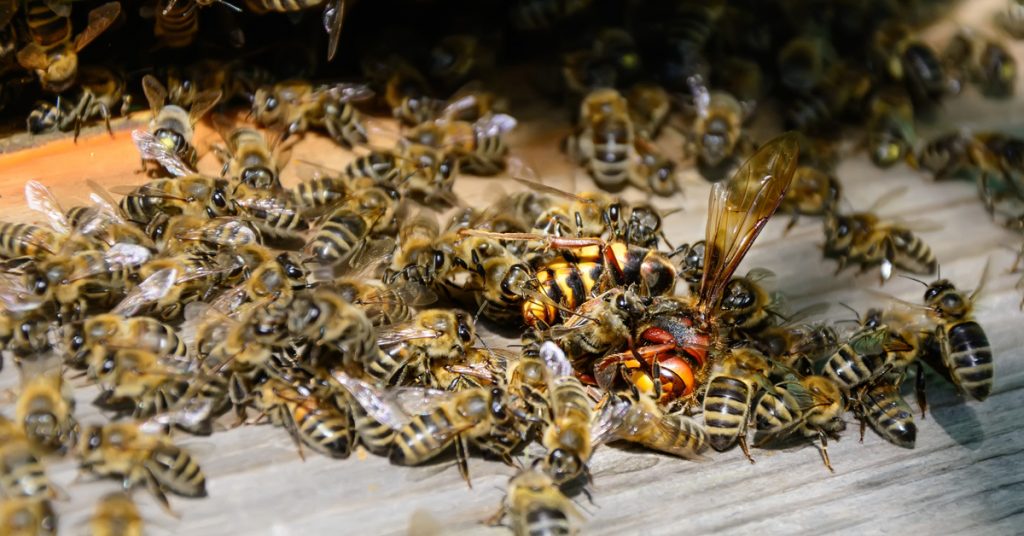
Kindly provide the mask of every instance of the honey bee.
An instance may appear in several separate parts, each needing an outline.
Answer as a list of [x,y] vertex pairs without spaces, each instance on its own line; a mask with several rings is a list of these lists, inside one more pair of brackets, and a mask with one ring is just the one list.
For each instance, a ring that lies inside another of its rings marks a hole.
[[870,311],[867,318],[871,320],[849,336],[848,340],[841,344],[825,363],[822,372],[836,384],[847,391],[876,379],[881,375],[891,372],[904,370],[909,364],[908,359],[913,359],[916,339],[906,340],[901,332],[883,323],[883,319],[877,311]]
[[125,93],[125,83],[123,78],[107,67],[88,65],[80,67],[77,79],[79,94],[72,100],[58,98],[56,107],[47,103],[31,112],[27,122],[29,133],[37,134],[53,130],[66,131],[73,130],[77,139],[83,124],[94,118],[102,118],[108,131],[112,134],[110,119],[114,110],[119,110],[121,116],[125,116],[130,106],[131,96]]
[[259,245],[262,241],[262,236],[257,226],[250,221],[225,217],[212,219],[204,217],[179,215],[171,216],[161,213],[148,223],[145,232],[152,240],[157,251],[165,256],[184,255],[202,255],[215,254],[223,250],[233,250],[253,245]]
[[239,268],[237,263],[222,264],[199,255],[183,255],[168,256],[150,260],[139,268],[139,275],[144,281],[151,281],[157,287],[150,289],[140,283],[141,294],[129,294],[119,305],[118,310],[146,309],[164,320],[176,319],[181,315],[188,304],[210,296],[221,286],[229,283],[231,277]]
[[34,450],[19,425],[0,417],[0,431],[3,441],[0,445],[0,491],[7,500],[19,497],[42,499],[57,497],[57,490],[47,478],[43,465],[37,457]]
[[337,405],[329,398],[320,396],[301,386],[293,386],[276,379],[271,378],[260,386],[257,392],[257,404],[261,411],[270,417],[271,421],[289,431],[302,453],[301,446],[304,445],[323,455],[335,458],[348,458],[354,443],[354,424],[347,404]]
[[547,29],[562,21],[586,10],[591,5],[591,0],[517,0],[511,7],[511,19],[516,27],[525,30],[536,30]]
[[683,244],[670,256],[674,257],[677,256],[681,257],[679,269],[679,277],[687,283],[690,293],[695,295],[699,290],[700,285],[703,278],[703,268],[706,244],[703,240],[690,244]]
[[829,40],[823,36],[803,34],[793,38],[780,48],[777,57],[777,61],[781,82],[789,89],[797,93],[806,94],[821,86],[832,63],[836,61],[837,54]]
[[96,505],[93,515],[90,520],[91,533],[95,536],[141,536],[143,532],[143,520],[136,505],[128,494],[115,492],[105,495]]
[[924,295],[924,300],[930,316],[936,321],[935,337],[941,351],[942,362],[948,369],[954,384],[961,393],[965,393],[976,400],[983,401],[991,393],[993,380],[992,348],[982,327],[973,318],[973,302],[984,285],[985,274],[976,289],[969,296],[958,290],[948,279],[939,279],[929,285]]
[[406,125],[415,126],[439,117],[444,106],[444,101],[431,97],[432,92],[429,82],[418,69],[402,58],[394,55],[384,59],[372,59],[364,61],[362,67],[366,76],[383,88],[382,95],[383,104],[391,110],[393,116]]
[[786,229],[792,228],[797,222],[800,215],[821,217],[837,209],[842,190],[841,185],[837,178],[833,175],[811,166],[801,165],[796,170],[791,186],[778,210],[783,214],[789,213],[791,217]]
[[982,37],[966,29],[962,30],[952,37],[943,54],[943,63],[960,91],[969,82],[973,82],[982,95],[991,98],[1008,98],[1014,94],[1017,75],[1016,61],[1003,44],[995,40]]
[[345,364],[370,362],[372,366],[378,362],[377,358],[380,353],[376,347],[374,326],[361,309],[345,300],[345,296],[333,288],[325,286],[308,292],[298,294],[287,304],[291,312],[286,320],[287,331],[300,342],[307,341],[316,346],[331,349],[339,353]]
[[434,458],[454,446],[460,473],[468,484],[469,478],[466,458],[470,442],[485,450],[496,434],[515,434],[514,427],[510,426],[515,417],[508,405],[507,396],[499,387],[468,389],[456,392],[438,391],[427,389],[407,388],[395,394],[381,391],[340,371],[335,371],[331,374],[376,421],[391,428],[395,433],[389,456],[392,463],[403,465],[418,465]]
[[244,4],[248,10],[258,14],[264,14],[268,12],[283,13],[293,13],[324,6],[323,24],[328,34],[328,50],[327,55],[328,61],[333,60],[338,46],[345,13],[345,0],[245,0]]
[[530,468],[522,471],[510,479],[505,497],[501,508],[490,521],[494,525],[507,517],[516,536],[543,534],[560,536],[573,534],[572,519],[581,518],[581,514],[569,498],[564,495],[551,476],[535,468]]
[[166,492],[186,497],[206,497],[206,479],[199,465],[190,453],[174,444],[168,436],[145,432],[137,422],[121,422],[102,425],[89,425],[83,430],[78,450],[80,469],[101,477],[113,477],[121,480],[126,492],[139,485],[145,486],[165,509],[170,510]]
[[310,220],[307,216],[307,207],[297,196],[270,190],[252,187],[244,183],[236,183],[230,195],[230,204],[233,210],[255,226],[265,239],[300,240],[303,234],[311,229]]
[[608,405],[606,412],[613,416],[605,420],[610,424],[602,427],[608,431],[598,433],[597,437],[622,440],[638,444],[657,451],[692,460],[703,460],[702,452],[706,450],[708,443],[708,434],[698,422],[680,413],[666,413],[654,398],[638,392],[627,395],[619,394],[614,402]]
[[26,21],[31,42],[17,52],[18,63],[23,67],[36,73],[44,90],[55,93],[61,93],[69,88],[75,83],[78,73],[78,53],[107,29],[120,16],[121,8],[119,2],[110,2],[99,6],[90,11],[88,18],[89,24],[82,32],[72,38],[72,27],[69,6],[63,14],[58,14],[45,2],[33,0],[25,3]]
[[146,75],[143,79],[143,89],[153,116],[149,132],[139,130],[133,131],[132,136],[144,162],[149,161],[156,162],[164,170],[157,172],[178,176],[191,175],[195,172],[198,154],[193,144],[194,128],[200,119],[215,106],[222,96],[221,90],[207,90],[197,94],[188,110],[174,104],[167,104],[168,95],[167,88],[152,75]]
[[[25,311],[10,311],[5,307],[0,309],[0,343],[3,349],[11,353],[16,361],[43,354],[50,349],[52,345],[49,336],[51,329],[55,324],[48,313],[40,308],[36,308]],[[0,299],[4,299],[1,292]]]
[[52,536],[57,534],[58,518],[49,500],[40,498],[24,497],[9,497],[0,502],[0,531],[11,536]]
[[120,208],[126,218],[141,225],[147,224],[161,213],[169,215],[205,216],[211,218],[233,215],[237,208],[246,208],[243,202],[231,197],[228,180],[198,175],[191,175],[173,179],[154,179],[143,185],[129,190],[119,203]]
[[809,324],[799,324],[791,320],[781,325],[769,327],[758,333],[754,346],[766,354],[770,359],[802,374],[810,374],[813,370],[813,363],[834,353],[839,345],[839,336],[835,328],[827,323]]
[[49,229],[31,224],[20,223],[0,222],[0,257],[7,259],[26,257],[40,259],[56,253],[61,249],[62,243],[61,236]]
[[872,212],[859,212],[846,215],[835,213],[826,215],[824,253],[826,257],[838,260],[837,274],[851,263],[859,264],[862,271],[874,266],[879,266],[882,283],[891,278],[894,267],[916,274],[930,274],[936,271],[937,261],[929,246],[906,226],[895,222],[885,222]]
[[1018,0],[1007,0],[1005,8],[996,13],[995,19],[998,25],[1007,33],[1015,39],[1021,39],[1024,35],[1024,23],[1021,22],[1024,20],[1024,10]]
[[25,436],[31,444],[42,452],[64,451],[75,442],[75,436],[78,426],[73,416],[74,402],[70,386],[64,382],[59,370],[52,370],[23,378],[22,388],[15,407],[16,420],[22,426]]
[[867,128],[867,144],[870,157],[875,165],[886,168],[911,156],[917,138],[914,126],[914,111],[912,103],[904,88],[888,87],[878,91],[872,98],[869,104],[869,116]]
[[749,334],[757,333],[771,326],[783,318],[780,309],[782,299],[781,295],[769,293],[760,282],[774,276],[769,270],[754,268],[744,277],[734,277],[726,286],[720,307],[719,318],[722,324],[742,333]]
[[400,190],[403,196],[429,204],[436,203],[445,203],[452,206],[459,205],[458,197],[452,191],[454,183],[459,171],[459,159],[454,152],[418,143],[404,141],[399,143],[399,158],[402,163]]
[[106,352],[106,347],[131,347],[163,356],[172,356],[183,359],[187,357],[187,349],[177,329],[156,319],[143,316],[128,318],[116,313],[91,315],[84,320],[66,324],[62,330],[66,347],[70,354],[65,361],[77,367],[83,365],[90,360],[89,355]]
[[[324,266],[336,267],[345,261],[350,266],[359,266],[358,260],[367,256],[373,257],[374,242],[371,237],[390,231],[394,224],[399,209],[398,202],[400,195],[392,189],[381,186],[368,186],[353,192],[348,200],[326,216],[316,231],[310,238],[304,248],[314,262]],[[390,253],[394,243],[388,238],[377,242],[376,246]]]
[[288,157],[286,152],[280,152],[271,149],[271,146],[260,132],[246,127],[239,127],[230,131],[224,139],[228,146],[229,158],[224,163],[222,175],[246,184],[255,188],[278,190],[282,189],[280,178],[280,169],[287,163]]
[[364,144],[367,140],[366,130],[360,114],[351,103],[371,97],[372,93],[366,86],[350,84],[316,87],[304,80],[287,80],[268,87],[257,89],[253,97],[252,108],[253,117],[259,125],[282,130],[285,138],[316,128],[325,130],[332,139],[346,147]]
[[421,212],[402,222],[398,231],[397,247],[392,257],[385,280],[393,282],[400,277],[410,281],[429,283],[433,282],[437,271],[445,261],[434,259],[437,254],[434,247],[436,241],[440,233],[440,227],[435,217],[429,213]]
[[752,150],[752,142],[742,133],[743,109],[734,96],[721,91],[710,91],[704,86],[700,76],[690,79],[691,89],[694,95],[697,116],[693,128],[693,143],[697,157],[697,167],[703,177],[710,182],[720,181],[728,176]]
[[656,139],[668,118],[671,109],[671,100],[667,92],[663,87],[649,83],[637,83],[630,87],[625,96],[629,104],[631,119],[637,135],[650,139]]
[[434,80],[450,88],[461,85],[473,78],[478,78],[483,72],[494,66],[494,52],[478,37],[471,34],[454,34],[443,37],[431,48],[428,74]]
[[755,412],[758,431],[755,446],[759,446],[790,436],[818,439],[816,443],[824,463],[830,472],[834,472],[827,451],[827,439],[835,436],[846,427],[841,417],[844,406],[842,393],[839,387],[828,378],[823,376],[805,376],[797,380],[792,380],[776,385],[774,389],[765,391],[759,401]]
[[[475,336],[475,327],[470,316],[463,312],[443,309],[427,309],[417,313],[413,320],[406,324],[393,326],[378,333],[377,342],[383,352],[364,367],[368,375],[384,383],[401,384],[407,378],[423,377],[434,363],[450,364],[458,362],[465,355],[466,349]],[[420,381],[432,383],[429,379]]]
[[893,81],[902,82],[906,87],[916,107],[925,110],[937,103],[950,90],[945,71],[937,54],[932,48],[917,38],[912,28],[903,22],[892,20],[879,25],[871,41],[870,52],[879,69]]
[[768,378],[772,368],[765,356],[753,349],[734,349],[721,362],[721,373],[713,376],[709,381],[703,402],[705,426],[708,436],[708,442],[715,450],[722,451],[727,449],[738,441],[746,457],[753,463],[746,441],[746,427],[750,417],[751,407],[756,395],[763,389],[771,387]]
[[628,104],[625,98],[614,89],[599,89],[588,94],[581,103],[580,114],[581,123],[576,134],[570,140],[570,151],[578,162],[586,167],[592,178],[601,188],[611,190],[621,190],[630,180],[635,160],[634,147],[635,134],[629,115]]
[[[426,145],[453,152],[459,157],[458,165],[460,170],[469,174],[485,176],[495,175],[505,169],[508,149],[504,136],[516,126],[517,122],[513,117],[502,113],[490,113],[472,122],[452,120],[436,120],[432,123],[422,123],[406,135],[407,139]],[[465,99],[472,99],[476,96],[470,95]]]
[[869,425],[882,437],[891,443],[904,448],[914,448],[917,430],[911,409],[900,393],[898,376],[888,375],[865,385],[857,391],[852,403],[855,414],[861,419],[861,440],[863,440],[864,426]]

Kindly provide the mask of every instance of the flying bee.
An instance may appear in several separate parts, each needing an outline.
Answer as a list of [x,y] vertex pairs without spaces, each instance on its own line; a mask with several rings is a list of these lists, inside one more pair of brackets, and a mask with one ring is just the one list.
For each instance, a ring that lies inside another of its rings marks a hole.
[[942,362],[948,370],[954,384],[961,393],[965,393],[976,400],[982,401],[988,397],[992,389],[993,379],[992,348],[982,327],[974,320],[973,309],[974,302],[984,285],[986,266],[979,287],[969,295],[959,290],[947,279],[939,279],[929,284],[924,295],[924,301],[930,315],[936,323],[935,334],[941,353]]
[[57,497],[57,489],[50,482],[46,475],[43,465],[37,457],[34,449],[25,436],[20,426],[4,418],[0,418],[0,432],[3,440],[0,444],[0,491],[7,500],[19,497],[42,499]]
[[53,536],[57,534],[58,518],[49,500],[41,498],[21,497],[9,497],[0,503],[0,530],[12,536]]
[[241,203],[230,197],[228,180],[197,175],[191,175],[173,179],[154,179],[143,185],[127,190],[119,205],[126,218],[141,225],[149,223],[161,213],[169,215],[205,216],[211,218],[233,215]]
[[143,532],[143,520],[138,508],[128,494],[121,492],[114,492],[106,495],[97,502],[94,512],[89,523],[93,536],[141,536]]
[[827,439],[835,436],[846,427],[842,417],[844,402],[840,388],[828,378],[823,376],[805,376],[799,379],[792,379],[777,385],[763,394],[755,411],[758,433],[755,447],[790,436],[817,439],[816,443],[824,463],[830,472],[834,472],[827,451]]
[[507,517],[514,534],[518,536],[541,534],[564,536],[573,535],[572,519],[582,517],[571,500],[564,495],[551,476],[535,468],[530,468],[521,471],[509,480],[507,491],[500,510],[490,520],[491,524],[496,524]]
[[269,416],[272,422],[285,428],[293,437],[302,454],[301,446],[304,445],[323,455],[334,458],[348,458],[354,443],[354,426],[348,405],[338,405],[330,398],[321,396],[302,386],[293,386],[276,379],[271,378],[260,386],[256,393],[258,406],[262,412]]
[[751,407],[756,395],[762,390],[771,387],[768,378],[771,372],[771,366],[765,356],[754,349],[733,349],[721,362],[721,372],[711,377],[705,393],[703,402],[705,426],[708,436],[708,442],[715,450],[722,451],[727,449],[738,441],[746,457],[753,463],[746,441],[747,424],[750,419]]
[[856,391],[852,404],[854,412],[861,421],[861,441],[863,437],[865,425],[869,425],[882,437],[891,443],[904,448],[914,448],[917,430],[911,409],[900,393],[899,386],[901,375],[887,375],[865,385]]
[[286,80],[271,86],[257,89],[252,100],[252,113],[255,121],[262,126],[278,129],[284,132],[284,138],[313,129],[324,129],[332,139],[346,147],[364,144],[367,140],[366,130],[361,115],[351,103],[368,98],[373,94],[366,86],[350,84],[316,87],[304,80]]
[[255,188],[278,190],[282,188],[280,181],[280,169],[286,165],[288,158],[287,152],[280,152],[271,148],[272,144],[268,143],[263,134],[253,129],[244,127],[239,127],[229,131],[224,139],[227,144],[229,157],[224,163],[222,170],[222,175],[246,184]]
[[885,222],[873,212],[866,211],[845,215],[837,213],[826,214],[824,256],[838,261],[837,274],[852,263],[859,264],[862,271],[874,266],[880,266],[881,279],[883,283],[891,277],[894,267],[916,274],[933,274],[937,267],[937,261],[929,246],[906,226],[895,222]]
[[173,176],[193,175],[199,155],[193,145],[194,128],[201,118],[215,106],[222,96],[220,90],[207,90],[197,95],[188,111],[176,104],[167,104],[168,95],[167,88],[152,75],[146,75],[143,79],[143,89],[153,116],[149,132],[133,130],[132,137],[141,154],[144,165],[148,161],[156,162],[162,170],[154,173],[161,174],[166,172]]
[[801,215],[821,217],[837,209],[842,190],[841,185],[837,178],[833,175],[811,166],[801,165],[796,170],[791,186],[787,191],[784,199],[778,210],[783,214],[789,213],[791,217],[786,229],[792,228],[796,223]]
[[68,89],[75,83],[78,73],[78,53],[114,23],[120,15],[121,7],[118,2],[110,2],[99,6],[90,11],[87,26],[82,32],[72,38],[72,27],[69,7],[61,14],[56,13],[47,3],[33,0],[25,3],[26,20],[30,42],[16,54],[18,63],[23,67],[36,73],[44,90],[55,93],[60,93]]
[[174,444],[168,436],[145,432],[138,422],[122,422],[102,425],[89,425],[83,431],[78,449],[79,463],[82,470],[98,476],[118,478],[126,491],[140,485],[145,486],[166,510],[170,508],[166,495],[167,491],[185,497],[206,497],[206,480],[201,468],[191,454]]
[[697,113],[692,134],[698,169],[706,180],[713,182],[719,181],[727,177],[752,150],[750,139],[743,135],[742,126],[744,118],[743,108],[734,96],[724,92],[708,90],[698,76],[690,80]]
[[264,14],[269,12],[280,13],[295,13],[322,6],[324,10],[322,18],[323,26],[328,34],[328,48],[327,55],[328,61],[333,60],[340,40],[340,35],[345,13],[345,0],[298,0],[294,1],[284,0],[245,0],[244,4],[248,11],[258,14]]
[[890,86],[880,90],[870,99],[867,132],[867,146],[872,162],[879,167],[887,168],[902,160],[910,158],[917,139],[914,123],[914,108],[909,96],[903,88]]
[[457,392],[438,391],[427,389],[407,388],[394,393],[379,390],[367,383],[351,377],[340,371],[334,371],[332,375],[373,418],[396,432],[389,456],[392,463],[403,465],[417,465],[433,459],[454,445],[459,472],[468,483],[469,477],[466,456],[471,443],[485,450],[496,434],[514,434],[514,415],[508,405],[507,395],[499,387],[467,389]]
[[23,428],[25,436],[33,446],[43,452],[63,451],[74,444],[78,425],[73,416],[74,402],[70,386],[64,382],[58,369],[24,377],[20,395],[15,407],[16,420]]

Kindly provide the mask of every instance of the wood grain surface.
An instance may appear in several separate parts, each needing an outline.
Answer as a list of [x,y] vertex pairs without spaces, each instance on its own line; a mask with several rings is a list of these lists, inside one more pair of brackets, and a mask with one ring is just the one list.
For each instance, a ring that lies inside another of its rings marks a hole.
[[[904,450],[889,444],[869,431],[861,444],[853,417],[841,441],[828,445],[836,473],[829,474],[812,445],[781,450],[755,450],[752,466],[736,448],[700,464],[614,445],[600,448],[593,458],[592,502],[581,497],[581,528],[587,534],[777,534],[845,532],[859,534],[1008,534],[1024,532],[1024,316],[1019,309],[1018,275],[1009,273],[1021,237],[998,228],[984,212],[971,183],[938,183],[904,166],[880,172],[851,146],[838,172],[846,192],[847,210],[867,208],[881,196],[903,191],[880,211],[887,216],[926,224],[922,235],[940,260],[942,274],[963,288],[975,287],[987,262],[991,264],[989,280],[977,304],[977,315],[994,346],[995,390],[985,403],[964,402],[943,379],[929,377],[929,415],[920,420],[916,449]],[[345,461],[332,460],[308,452],[303,462],[285,430],[256,424],[219,432],[208,438],[178,438],[196,454],[208,478],[208,499],[170,499],[180,518],[168,517],[144,491],[135,494],[153,534],[215,535],[220,534],[501,534],[505,530],[480,524],[497,508],[513,468],[476,458],[469,462],[474,488],[468,489],[450,460],[415,468],[391,466],[385,459],[358,452]],[[37,220],[23,205],[23,181],[34,178],[49,186],[68,204],[87,199],[86,178],[108,185],[140,184],[138,157],[129,137],[130,122],[120,121],[113,137],[94,129],[75,145],[67,138],[0,155],[0,219]],[[821,302],[847,304],[859,310],[880,304],[877,273],[834,275],[835,263],[821,259],[821,221],[806,217],[787,235],[782,220],[770,223],[739,271],[761,266],[777,274],[770,286],[789,295],[794,307]],[[568,125],[557,114],[537,113],[513,134],[512,152],[539,171],[543,182],[577,191],[594,188],[589,179],[569,165],[556,148]],[[49,476],[68,493],[69,499],[55,502],[63,533],[79,534],[98,497],[117,488],[117,482],[79,479],[73,459],[48,460]],[[1018,128],[1024,118],[1023,100],[992,102],[968,95],[948,101],[938,122],[924,130],[925,135],[952,127]],[[683,171],[684,194],[650,201],[661,209],[683,209],[666,218],[668,235],[673,244],[702,238],[709,187],[691,171]],[[313,135],[296,148],[288,174],[291,179],[313,172],[304,160],[339,169],[352,155]],[[469,204],[485,203],[523,186],[503,179],[460,178],[456,191]],[[896,277],[882,289],[886,293],[919,303],[924,289],[916,282]],[[97,390],[87,386],[77,390],[79,421],[87,424],[105,419],[90,403]],[[9,363],[0,375],[0,388],[16,388],[17,369]],[[200,162],[204,172],[219,171],[212,153]],[[208,130],[200,130],[201,147],[216,139]],[[833,306],[829,318],[849,318],[850,313]],[[979,16],[965,9],[958,20],[966,23]],[[948,23],[934,30],[938,40],[949,32]],[[676,150],[675,139],[661,142],[668,151]],[[498,337],[487,334],[488,343],[502,344]],[[629,191],[626,198],[644,198],[640,192]]]

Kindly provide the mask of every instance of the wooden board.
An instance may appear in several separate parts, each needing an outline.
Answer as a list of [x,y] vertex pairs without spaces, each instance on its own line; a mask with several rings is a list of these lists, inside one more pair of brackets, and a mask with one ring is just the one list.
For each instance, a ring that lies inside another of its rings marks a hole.
[[[883,215],[938,224],[920,235],[934,248],[944,275],[966,289],[975,286],[986,263],[991,263],[990,278],[978,304],[978,318],[988,332],[995,354],[996,382],[992,396],[984,403],[963,402],[943,380],[930,377],[928,417],[918,422],[917,448],[909,451],[888,444],[869,431],[860,444],[854,420],[841,441],[828,447],[837,472],[828,474],[813,446],[777,451],[754,450],[757,464],[749,464],[738,450],[712,455],[711,462],[697,463],[616,446],[599,448],[593,459],[593,503],[580,498],[583,531],[594,534],[765,533],[945,533],[1004,534],[1020,532],[1024,524],[1024,315],[1018,309],[1017,275],[1008,273],[1022,238],[994,226],[983,209],[971,184],[936,182],[903,166],[880,172],[861,155],[851,155],[839,169],[849,207],[862,209],[893,190],[907,189],[883,208]],[[195,452],[208,477],[209,498],[198,500],[171,498],[180,520],[166,516],[145,492],[135,494],[154,533],[206,534],[502,534],[479,523],[496,509],[513,468],[479,459],[470,460],[474,489],[468,489],[449,460],[417,468],[390,466],[385,459],[359,453],[341,462],[310,453],[303,462],[285,431],[269,426],[244,426],[203,438],[180,439]],[[86,177],[109,186],[143,182],[126,124],[120,122],[113,138],[94,130],[76,145],[65,139],[37,148],[0,155],[0,218],[35,219],[23,206],[22,186],[30,178],[44,182],[68,203],[87,199]],[[788,235],[779,221],[770,223],[740,270],[763,266],[777,274],[772,287],[788,294],[796,307],[817,302],[845,303],[859,310],[880,303],[876,273],[834,275],[835,263],[821,259],[821,223],[804,218]],[[539,114],[514,133],[514,153],[540,171],[544,182],[576,191],[594,188],[589,179],[574,170],[557,150],[566,123]],[[117,482],[78,480],[72,458],[48,463],[49,474],[70,496],[56,503],[64,533],[78,533],[98,497],[117,488]],[[967,96],[949,101],[942,117],[926,134],[953,125],[1011,127],[1024,116],[1023,100],[991,102]],[[702,238],[709,186],[687,171],[684,195],[651,201],[660,208],[683,208],[666,219],[669,237],[675,243]],[[296,147],[290,178],[311,172],[298,161],[308,159],[337,169],[352,155],[313,137]],[[459,178],[458,193],[470,204],[483,203],[522,186],[501,179]],[[78,389],[78,419],[85,424],[105,418],[90,404],[95,388]],[[897,277],[883,291],[914,302],[921,300],[922,286]],[[9,365],[0,375],[0,389],[17,385],[16,368]],[[206,172],[217,172],[216,161],[208,153],[201,163]],[[834,306],[830,318],[847,318],[851,315]],[[201,139],[215,139],[203,130]],[[633,190],[626,197],[643,198]]]

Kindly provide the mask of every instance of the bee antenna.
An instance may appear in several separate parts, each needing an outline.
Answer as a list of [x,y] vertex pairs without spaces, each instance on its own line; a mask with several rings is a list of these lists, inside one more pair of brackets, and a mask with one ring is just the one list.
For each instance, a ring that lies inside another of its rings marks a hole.
[[[928,283],[914,277],[903,274],[899,274],[901,275],[899,276],[919,283],[927,287]],[[939,277],[941,280],[941,271],[939,271]]]
[[849,305],[843,302],[839,302],[839,305],[845,308],[850,311],[855,315],[857,323],[861,323],[861,319],[858,311]]

